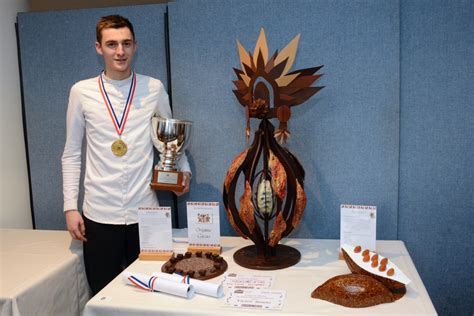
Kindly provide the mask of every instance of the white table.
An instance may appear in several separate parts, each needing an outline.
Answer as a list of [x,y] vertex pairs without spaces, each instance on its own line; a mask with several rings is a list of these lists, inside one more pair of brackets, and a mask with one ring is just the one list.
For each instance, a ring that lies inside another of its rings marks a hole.
[[87,301],[91,297],[85,274],[82,256],[82,246],[80,242],[73,241],[68,232],[64,231],[52,231],[9,229],[0,229],[0,316],[21,315],[80,315]]
[[[223,298],[219,299],[198,295],[191,299],[185,299],[161,293],[145,291],[123,284],[120,276],[115,279],[87,303],[83,314],[87,316],[124,315],[250,315],[258,314],[287,315],[310,315],[321,314],[344,315],[368,314],[407,315],[437,315],[433,305],[410,257],[402,241],[377,241],[377,251],[395,262],[412,281],[407,287],[407,293],[403,298],[395,302],[366,308],[353,309],[344,307],[310,297],[312,291],[331,277],[342,274],[350,273],[344,261],[338,259],[339,240],[287,239],[282,242],[296,248],[302,253],[302,259],[297,265],[283,270],[265,271],[250,270],[237,265],[232,258],[235,251],[251,243],[239,237],[222,237],[223,255],[229,266],[227,271],[248,274],[270,274],[275,276],[276,281],[272,289],[277,290],[286,290],[286,297],[282,311],[263,311],[223,307]],[[147,262],[136,260],[126,271],[150,274],[160,270],[163,262]],[[208,281],[217,283],[222,282],[223,276]]]

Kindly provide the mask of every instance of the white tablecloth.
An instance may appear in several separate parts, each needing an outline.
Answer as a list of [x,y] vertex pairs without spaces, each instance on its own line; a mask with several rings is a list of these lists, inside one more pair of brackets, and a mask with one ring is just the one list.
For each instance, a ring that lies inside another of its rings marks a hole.
[[[312,291],[331,277],[350,272],[343,260],[338,260],[339,240],[287,239],[283,243],[297,248],[302,253],[302,260],[296,265],[286,269],[270,271],[261,271],[246,269],[236,264],[233,260],[233,252],[250,243],[238,237],[223,237],[221,240],[223,248],[222,255],[229,265],[228,272],[232,272],[248,274],[267,274],[275,276],[276,281],[272,289],[277,290],[286,290],[286,297],[282,311],[262,311],[224,307],[223,298],[219,299],[198,295],[191,299],[185,299],[161,293],[146,292],[123,284],[119,276],[87,303],[83,314],[87,316],[126,315],[246,315],[262,314],[283,315],[313,315],[317,314],[350,315],[384,314],[389,315],[437,315],[433,305],[410,257],[402,241],[377,241],[377,251],[395,262],[412,281],[407,287],[407,293],[403,298],[395,302],[366,308],[353,309],[344,307],[310,297]],[[150,274],[161,269],[162,262],[148,262],[136,260],[126,271]],[[208,281],[218,283],[223,280],[223,275]]]
[[90,295],[85,274],[82,256],[82,246],[80,242],[73,241],[68,232],[64,231],[52,231],[9,229],[0,229],[0,316],[36,315],[80,315]]

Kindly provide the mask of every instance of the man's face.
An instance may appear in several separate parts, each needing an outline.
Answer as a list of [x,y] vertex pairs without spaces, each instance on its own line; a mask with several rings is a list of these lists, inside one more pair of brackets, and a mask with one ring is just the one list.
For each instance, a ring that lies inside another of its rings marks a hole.
[[136,44],[129,28],[125,27],[117,29],[111,28],[102,29],[102,38],[101,43],[96,42],[96,52],[104,57],[106,75],[112,79],[116,79],[117,80],[126,78],[130,75],[131,65],[136,48]]

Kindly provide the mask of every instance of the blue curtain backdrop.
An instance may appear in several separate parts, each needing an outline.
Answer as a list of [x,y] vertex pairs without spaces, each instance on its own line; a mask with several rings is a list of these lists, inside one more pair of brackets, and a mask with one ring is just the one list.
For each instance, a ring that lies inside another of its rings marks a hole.
[[[321,72],[326,74],[316,83],[327,87],[302,105],[292,108],[292,116],[289,125],[291,136],[287,146],[299,159],[306,171],[305,191],[309,197],[303,221],[293,236],[327,238],[339,238],[339,205],[346,203],[378,206],[378,237],[382,239],[395,239],[397,231],[399,120],[399,6],[397,1],[371,2],[333,1],[197,1],[191,0],[170,3],[171,68],[176,115],[196,122],[190,151],[196,169],[190,200],[204,198],[213,201],[221,200],[223,180],[230,163],[245,147],[245,112],[234,96],[232,80],[236,80],[232,67],[241,68],[236,43],[237,38],[247,50],[253,51],[261,28],[265,28],[270,56],[276,49],[281,50],[300,32],[301,37],[294,70],[325,64]],[[222,225],[224,235],[234,232],[225,220]],[[222,207],[222,218],[226,214]]]
[[[301,36],[294,70],[324,64],[323,77],[316,83],[327,87],[304,104],[293,108],[289,127],[292,134],[287,146],[300,160],[306,171],[305,189],[308,195],[308,203],[302,223],[291,237],[339,238],[339,208],[342,203],[376,205],[378,210],[377,239],[399,239],[405,242],[439,314],[471,315],[474,310],[471,265],[474,249],[467,243],[473,240],[474,178],[473,150],[474,94],[474,5],[472,1],[425,0],[411,1],[248,0],[234,1],[202,0],[180,0],[169,4],[171,51],[170,63],[175,117],[194,121],[192,140],[188,155],[194,172],[190,194],[179,199],[178,207],[181,226],[186,226],[185,201],[222,201],[222,183],[231,160],[246,147],[244,135],[245,114],[232,92],[235,75],[232,69],[240,67],[236,42],[237,38],[247,50],[253,51],[261,26],[265,29],[270,53],[282,49],[297,33]],[[91,10],[20,14],[19,19],[20,39],[31,181],[36,224],[38,228],[63,229],[60,159],[64,142],[65,113],[69,88],[75,81],[96,75],[102,66],[94,50],[94,24],[98,17],[111,13],[125,14],[134,22],[140,47],[136,65],[137,71],[165,79],[163,16],[165,5],[152,5]],[[235,235],[221,208],[221,233]]]
[[474,251],[471,242],[474,238],[474,222],[472,213],[474,209],[474,17],[474,1],[451,1],[435,0],[413,1],[403,0],[401,8],[401,53],[400,176],[399,214],[398,223],[398,239],[404,240],[440,315],[472,315],[474,311],[474,276],[470,273]]

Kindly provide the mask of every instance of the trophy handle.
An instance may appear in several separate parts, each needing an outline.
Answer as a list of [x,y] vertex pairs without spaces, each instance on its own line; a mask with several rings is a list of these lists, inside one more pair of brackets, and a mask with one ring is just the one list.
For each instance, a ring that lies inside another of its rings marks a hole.
[[154,144],[154,146],[158,151],[159,146],[159,142],[156,133],[158,121],[158,117],[152,117],[152,127],[150,132],[153,144]]

